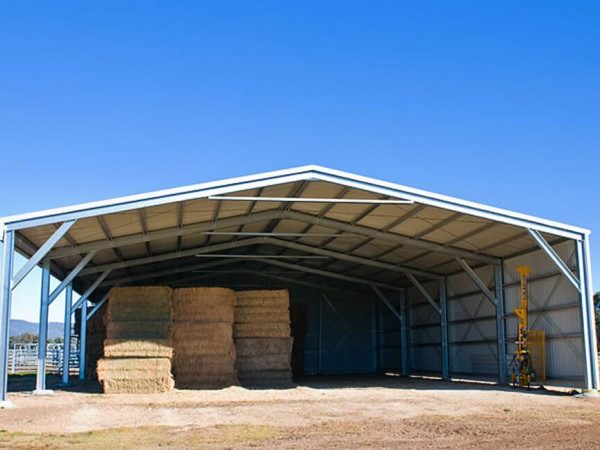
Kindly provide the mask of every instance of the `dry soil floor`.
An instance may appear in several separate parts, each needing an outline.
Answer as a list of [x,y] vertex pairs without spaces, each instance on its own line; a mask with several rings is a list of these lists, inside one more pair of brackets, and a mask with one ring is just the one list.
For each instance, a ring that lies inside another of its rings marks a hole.
[[188,448],[192,447],[213,448],[346,448],[350,447],[407,448],[516,448],[583,448],[600,447],[600,399],[574,397],[561,392],[516,391],[512,389],[487,385],[396,377],[365,378],[307,380],[296,388],[280,390],[250,390],[234,387],[216,391],[192,391],[178,390],[167,394],[145,395],[99,395],[88,385],[68,391],[57,391],[51,396],[33,396],[26,392],[12,392],[9,397],[17,408],[0,411],[0,448],[60,447],[145,449],[163,447]]

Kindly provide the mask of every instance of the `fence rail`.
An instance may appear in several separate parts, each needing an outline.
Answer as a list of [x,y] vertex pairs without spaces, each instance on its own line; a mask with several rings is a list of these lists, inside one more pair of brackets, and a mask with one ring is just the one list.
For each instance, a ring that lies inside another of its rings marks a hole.
[[[37,364],[38,344],[16,344],[14,347],[8,350],[8,374],[20,374],[34,372],[37,370]],[[46,359],[46,373],[61,374],[63,365],[63,344],[53,344],[47,344]],[[69,374],[77,374],[79,370],[79,347],[72,345],[71,348],[69,362]]]

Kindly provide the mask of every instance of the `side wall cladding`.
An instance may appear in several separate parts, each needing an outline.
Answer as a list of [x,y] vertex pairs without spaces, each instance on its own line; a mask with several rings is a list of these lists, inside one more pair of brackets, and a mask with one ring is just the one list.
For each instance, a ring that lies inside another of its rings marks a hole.
[[[530,328],[544,330],[546,337],[546,369],[549,382],[568,381],[578,383],[583,381],[584,365],[580,299],[577,291],[542,250],[536,250],[527,254],[504,261],[504,285],[507,352],[505,356],[509,372],[514,351],[518,321],[513,311],[519,302],[519,278],[515,268],[521,265],[528,265],[531,269],[529,280],[529,306]],[[448,277],[446,282],[448,311],[449,360],[451,375],[461,375],[485,379],[496,378],[498,373],[498,354],[497,350],[496,309],[465,272]],[[439,316],[415,289],[409,287],[407,294],[409,304],[411,363],[412,373],[441,373],[440,321]],[[575,244],[569,241],[558,244],[553,247],[577,276],[578,276]],[[494,270],[487,266],[474,271],[494,293]],[[423,284],[433,298],[439,301],[436,284],[431,282]]]

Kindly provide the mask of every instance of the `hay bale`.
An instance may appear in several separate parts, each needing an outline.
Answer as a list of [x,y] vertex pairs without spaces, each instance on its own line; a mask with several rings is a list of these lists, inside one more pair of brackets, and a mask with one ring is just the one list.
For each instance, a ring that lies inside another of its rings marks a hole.
[[233,331],[234,338],[252,338],[289,337],[291,332],[289,321],[287,322],[259,323],[245,323],[235,324]]
[[117,358],[121,357],[150,357],[171,358],[173,351],[170,341],[166,339],[151,339],[145,340],[133,339],[106,339],[104,342],[104,356]]
[[140,371],[138,370],[161,372],[170,372],[171,368],[171,361],[167,358],[103,358],[98,361],[97,368],[97,372],[123,371]]
[[130,321],[134,320],[139,321],[143,320],[156,321],[170,321],[172,317],[171,296],[171,291],[170,287],[154,286],[146,287],[122,287],[112,288],[109,293],[107,316],[107,322]]
[[286,308],[273,309],[269,307],[266,311],[261,308],[236,308],[235,315],[235,323],[257,323],[280,322],[290,322],[289,310]]
[[224,288],[182,288],[173,290],[172,302],[173,308],[173,321],[222,322],[229,323],[233,322],[233,318],[236,299],[234,291]]
[[109,321],[106,328],[107,338],[110,339],[169,339],[171,322],[164,320],[162,321],[125,321],[115,322]]
[[209,323],[185,322],[174,322],[172,328],[171,335],[176,351],[182,346],[188,345],[192,346],[197,342],[203,342],[214,343],[225,342],[232,343],[233,325],[230,323],[221,322]]
[[249,306],[289,307],[289,294],[287,290],[250,290],[248,291],[240,291],[236,292],[236,305],[240,307]]
[[292,353],[293,338],[289,337],[282,338],[244,338],[236,339],[236,357],[255,357],[265,355],[288,353]]
[[123,379],[109,379],[101,381],[102,389],[105,394],[143,394],[162,393],[171,391],[174,386],[173,378],[169,375],[168,377],[161,377],[153,379],[131,379],[127,378]]
[[236,369],[241,372],[252,371],[290,370],[291,364],[291,353],[280,353],[282,354],[263,355],[259,357],[240,357],[236,358],[235,365]]

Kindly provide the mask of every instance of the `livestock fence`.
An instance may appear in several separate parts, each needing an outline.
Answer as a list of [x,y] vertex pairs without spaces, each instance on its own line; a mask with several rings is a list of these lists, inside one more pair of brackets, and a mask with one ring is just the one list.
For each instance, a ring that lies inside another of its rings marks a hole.
[[[38,347],[38,343],[16,343],[8,352],[8,374],[21,374],[35,372],[37,369]],[[64,348],[63,343],[48,343],[46,351],[46,373],[62,374]],[[69,362],[69,374],[78,374],[79,370],[79,346],[73,342],[71,346]]]

